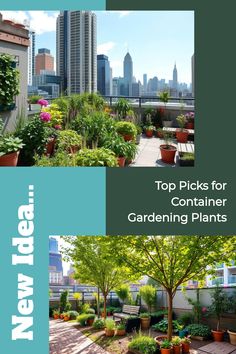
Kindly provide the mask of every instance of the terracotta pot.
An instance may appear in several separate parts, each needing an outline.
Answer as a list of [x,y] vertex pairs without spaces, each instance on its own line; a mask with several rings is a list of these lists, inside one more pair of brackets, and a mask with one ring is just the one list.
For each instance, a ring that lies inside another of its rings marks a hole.
[[181,345],[173,345],[173,354],[180,354],[181,350]]
[[125,141],[129,141],[133,140],[133,136],[128,134],[124,134],[123,137]]
[[145,130],[146,137],[147,137],[151,138],[153,135],[153,130]]
[[178,142],[181,143],[186,143],[188,140],[188,131],[186,130],[180,131],[182,130],[177,130],[176,133],[176,137]]
[[101,312],[101,317],[105,318],[105,312]]
[[213,336],[214,341],[221,342],[223,341],[224,331],[217,331],[213,330],[211,331]]
[[105,328],[105,335],[109,337],[113,337],[115,333],[115,330],[109,330]]
[[126,158],[124,157],[118,157],[117,159],[119,167],[124,167],[125,166],[125,162]]
[[170,354],[171,352],[171,348],[168,349],[164,348],[159,349],[161,350],[161,354]]
[[119,336],[124,336],[126,333],[125,329],[117,329],[116,331],[116,335]]
[[158,138],[163,139],[163,133],[159,131],[156,132],[158,133],[156,133]]
[[151,318],[150,317],[148,318],[140,318],[141,324],[141,329],[144,330],[149,329],[150,325]]
[[88,326],[92,326],[94,321],[94,317],[93,319],[89,319],[87,320],[87,324]]
[[182,354],[185,354],[189,353],[190,349],[190,344],[188,343],[182,343]]
[[15,152],[14,152],[7,154],[6,154],[0,157],[0,166],[9,166],[14,167],[16,166],[18,161],[19,151]]
[[229,335],[230,342],[232,345],[236,345],[236,332],[233,332],[229,330],[227,331]]
[[187,122],[186,125],[186,129],[194,129],[194,122]]
[[47,155],[51,156],[54,152],[55,147],[55,143],[56,139],[54,138],[49,138],[47,143],[46,146],[46,155]]
[[154,338],[158,345],[161,344],[159,343],[165,340],[167,340],[167,335],[161,335],[163,336],[158,336]]
[[64,321],[69,321],[70,317],[69,319],[69,316],[64,316]]
[[59,315],[58,314],[54,314],[53,317],[55,320],[58,319],[59,319]]
[[177,148],[175,146],[171,145],[170,144],[168,149],[167,150],[166,145],[162,144],[164,145],[160,145],[161,155],[162,161],[169,164],[174,164],[175,155],[177,150]]
[[62,314],[60,314],[60,319],[64,319],[64,315]]

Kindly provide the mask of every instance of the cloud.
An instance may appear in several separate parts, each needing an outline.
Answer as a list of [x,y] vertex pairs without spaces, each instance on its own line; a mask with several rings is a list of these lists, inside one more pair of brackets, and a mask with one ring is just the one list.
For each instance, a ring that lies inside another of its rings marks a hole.
[[36,34],[38,35],[49,32],[55,32],[56,30],[56,20],[58,13],[58,12],[35,11],[26,11],[28,12],[20,11],[2,11],[3,16],[4,18],[13,19],[22,23],[26,20],[30,22],[30,28],[35,31]]
[[131,15],[129,14],[133,11],[116,11],[119,15],[120,18],[127,17],[125,16]]
[[111,50],[115,47],[115,43],[111,41],[109,42],[103,43],[99,45],[98,45],[97,49],[97,53],[99,54],[103,54],[107,55],[110,50]]

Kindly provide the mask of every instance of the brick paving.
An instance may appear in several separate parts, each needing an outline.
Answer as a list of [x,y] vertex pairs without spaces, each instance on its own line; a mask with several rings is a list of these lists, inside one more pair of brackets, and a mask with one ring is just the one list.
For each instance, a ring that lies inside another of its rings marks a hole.
[[220,354],[236,354],[236,346],[229,344],[231,343],[223,342],[214,342],[201,347],[200,349],[203,353]]

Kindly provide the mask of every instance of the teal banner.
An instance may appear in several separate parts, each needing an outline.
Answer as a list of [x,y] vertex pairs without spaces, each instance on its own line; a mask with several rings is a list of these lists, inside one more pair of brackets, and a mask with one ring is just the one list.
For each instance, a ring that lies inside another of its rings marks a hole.
[[19,354],[48,354],[48,295],[49,291],[48,278],[48,260],[49,256],[48,239],[49,235],[74,234],[87,234],[92,235],[105,234],[105,168],[63,168],[57,169],[17,168],[13,169],[7,168],[1,168],[1,194],[0,205],[1,215],[0,232],[1,236],[0,255],[0,266],[3,284],[0,294],[1,312],[4,319],[4,324],[1,329],[0,338],[1,346],[5,352]]
[[58,1],[50,1],[42,0],[39,2],[33,2],[29,0],[25,0],[20,2],[16,0],[12,0],[11,2],[3,1],[1,3],[1,10],[27,10],[25,11],[34,10],[42,10],[46,11],[57,10],[69,10],[67,9],[74,10],[105,10],[106,6],[106,0],[80,0],[74,1],[76,0]]

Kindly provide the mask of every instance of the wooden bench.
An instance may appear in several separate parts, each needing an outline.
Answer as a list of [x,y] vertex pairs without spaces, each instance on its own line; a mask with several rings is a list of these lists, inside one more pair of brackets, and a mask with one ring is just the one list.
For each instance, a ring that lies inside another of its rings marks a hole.
[[[163,130],[168,131],[174,134],[175,132],[176,134],[176,131],[180,128],[167,127],[163,127]],[[192,129],[185,129],[188,131],[189,135],[194,135],[194,130]]]
[[133,315],[134,316],[138,316],[140,310],[140,306],[128,305],[123,305],[121,313],[113,313],[113,319],[118,318],[122,320],[122,319],[126,319]]

